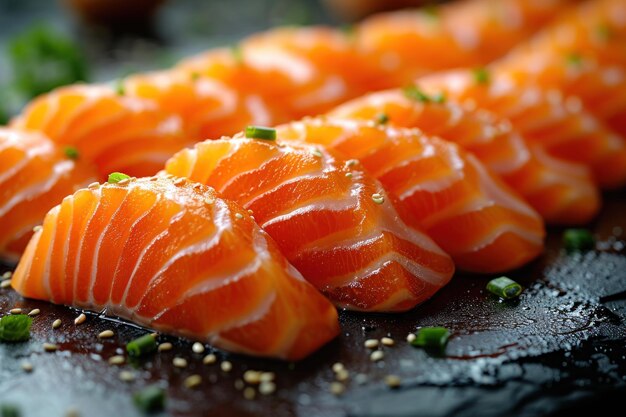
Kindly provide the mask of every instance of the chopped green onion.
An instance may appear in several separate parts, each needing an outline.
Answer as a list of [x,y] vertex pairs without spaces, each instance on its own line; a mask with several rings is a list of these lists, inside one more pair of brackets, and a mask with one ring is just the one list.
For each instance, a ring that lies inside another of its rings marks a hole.
[[124,80],[122,79],[117,79],[115,82],[115,90],[116,94],[120,96],[124,96],[125,95],[125,91]]
[[155,385],[151,385],[138,392],[133,394],[133,400],[138,409],[144,412],[155,412],[162,411],[165,407],[165,391],[160,387]]
[[20,342],[28,340],[30,337],[30,330],[32,322],[32,318],[26,315],[20,314],[15,315],[9,315],[5,316],[0,319],[0,341],[5,342]]
[[406,87],[403,90],[404,95],[408,98],[414,100],[425,103],[431,101],[431,97],[426,94],[420,90],[417,86],[413,85]]
[[191,76],[192,81],[196,81],[200,78],[200,74],[197,72],[193,72],[192,71]]
[[577,53],[573,52],[574,53],[569,53],[566,57],[566,58],[568,65],[572,66],[577,67],[581,66],[583,60],[581,55]]
[[150,334],[146,334],[130,342],[126,345],[126,349],[129,355],[133,357],[139,357],[148,354],[152,353],[157,350],[157,344],[155,338]]
[[276,129],[260,126],[246,126],[245,133],[245,137],[250,138],[268,140],[276,140]]
[[354,38],[355,37],[356,31],[355,26],[352,24],[345,24],[340,27],[340,29],[344,36],[350,39]]
[[522,286],[513,280],[505,276],[490,280],[487,285],[487,290],[503,299],[511,299],[516,297],[520,295],[522,291]]
[[79,155],[79,154],[78,150],[74,147],[68,146],[64,148],[64,152],[67,157],[74,160],[78,159]]
[[431,97],[432,101],[439,104],[442,104],[446,102],[446,97],[445,93],[441,92],[440,92],[432,96]]
[[595,247],[595,240],[591,232],[585,229],[567,229],[564,233],[563,238],[563,242],[565,247],[567,251],[582,251],[593,250]]
[[377,125],[383,125],[387,124],[389,120],[389,116],[385,113],[381,113],[377,115],[375,120]]
[[485,84],[489,83],[490,79],[490,75],[488,71],[484,68],[475,68],[474,70],[473,68],[473,73],[474,79],[477,84]]
[[0,406],[0,417],[19,417],[22,415],[21,414],[17,406],[10,404],[4,404]]
[[444,327],[423,327],[416,332],[416,337],[410,342],[412,346],[434,349],[443,349],[447,344],[450,334],[449,330]]
[[126,179],[130,178],[131,177],[123,173],[118,172],[114,172],[108,175],[108,183],[114,184]]
[[231,46],[231,52],[234,59],[237,64],[242,64],[244,61],[244,56],[243,51],[241,46],[237,44]]
[[611,27],[607,24],[601,24],[596,27],[596,36],[600,41],[605,42],[611,39],[611,38],[613,34]]

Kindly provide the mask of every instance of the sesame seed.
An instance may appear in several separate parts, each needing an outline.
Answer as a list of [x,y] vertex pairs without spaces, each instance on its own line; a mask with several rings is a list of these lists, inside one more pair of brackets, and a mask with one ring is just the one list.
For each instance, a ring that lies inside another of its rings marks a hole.
[[116,183],[119,185],[126,185],[130,183],[130,179],[127,178],[122,180]]
[[183,184],[185,181],[185,179],[183,178],[178,178],[178,179],[174,181],[174,185],[178,186]]
[[260,379],[261,373],[257,371],[251,370],[249,370],[244,373],[243,378],[244,381],[250,384],[256,385],[260,383]]
[[351,159],[347,161],[346,164],[349,167],[354,166],[359,162],[355,159]]
[[94,189],[99,187],[101,185],[97,182],[92,182],[92,183],[88,185],[89,190],[90,189]]
[[205,350],[205,349],[204,345],[198,342],[195,342],[192,346],[192,351],[199,354],[204,352]]
[[98,334],[98,339],[103,339],[110,338],[114,336],[114,332],[111,330],[104,330]]
[[31,372],[33,371],[33,367],[32,363],[28,362],[23,362],[21,365],[22,370],[23,370],[26,372]]
[[121,355],[116,355],[109,358],[108,363],[112,365],[121,365],[125,363],[125,357]]
[[204,201],[205,201],[205,203],[210,205],[214,203],[215,202],[215,198],[213,197],[206,197]]
[[369,339],[364,342],[364,346],[369,349],[374,349],[378,347],[379,345],[379,341],[376,339]]
[[381,337],[381,343],[385,346],[392,346],[396,343],[395,342],[392,338],[387,337],[383,337],[382,339]]
[[272,372],[262,372],[260,376],[260,380],[262,383],[265,382],[270,382],[274,381],[275,377],[275,374]]
[[372,193],[372,200],[377,204],[382,204],[384,201],[384,197],[382,194],[378,193],[374,193],[373,195]]
[[22,314],[22,309],[20,308],[14,308],[9,311],[11,315],[12,314],[16,315],[18,314]]
[[5,280],[0,283],[0,288],[5,289],[10,287],[11,285],[11,280]]
[[134,380],[135,379],[135,375],[133,372],[125,370],[122,370],[119,375],[119,379],[125,382],[130,382]]
[[172,362],[175,367],[179,368],[183,368],[187,367],[188,363],[186,359],[178,357],[175,357]]
[[86,315],[83,313],[82,313],[74,320],[74,324],[77,325],[84,323],[86,320]]
[[230,372],[232,369],[232,363],[228,361],[223,361],[220,365],[221,370],[224,372]]
[[33,232],[37,233],[38,232],[42,230],[44,228],[40,225],[38,225],[33,227]]
[[217,359],[216,355],[211,353],[212,354],[207,354],[203,359],[203,364],[208,365],[216,363]]
[[195,374],[188,377],[184,380],[184,384],[186,388],[192,389],[197,387],[202,383],[202,379],[200,375]]
[[243,215],[240,213],[236,213],[235,216],[237,219],[243,219]]
[[159,177],[155,176],[152,177],[148,180],[151,181],[158,181],[159,179]]
[[265,381],[261,383],[259,387],[259,393],[263,395],[269,395],[275,392],[276,390],[276,385],[274,382],[270,381]]
[[384,358],[384,354],[383,351],[377,350],[373,352],[372,352],[370,356],[370,360],[375,362],[378,361],[382,360]]
[[333,372],[337,373],[338,372],[345,369],[344,365],[343,364],[338,362],[338,363],[333,364],[332,367]]
[[13,273],[10,271],[6,271],[8,272],[4,272],[1,277],[2,280],[10,279],[12,277]]
[[333,394],[338,396],[344,393],[345,389],[345,387],[342,383],[338,382],[332,382],[330,385],[330,392]]
[[323,156],[322,152],[318,149],[316,149],[312,151],[312,154],[317,157],[321,157],[320,158]]
[[157,332],[152,332],[154,333],[150,333],[150,337],[151,336],[156,339],[159,335]]
[[244,398],[248,400],[253,400],[255,397],[256,396],[256,392],[254,388],[252,387],[248,387],[244,389],[243,394]]
[[336,379],[341,382],[344,382],[348,380],[349,378],[349,373],[347,370],[343,369],[336,373]]
[[244,389],[245,385],[244,381],[241,379],[237,379],[236,381],[235,379],[234,385],[235,389],[240,390]]
[[168,351],[172,349],[173,347],[172,343],[168,342],[165,342],[158,345],[158,350],[159,352]]
[[53,352],[57,350],[58,350],[58,346],[56,344],[48,343],[43,343],[43,347],[46,352]]
[[416,335],[413,333],[409,333],[406,338],[407,342],[411,343],[416,339]]
[[354,177],[352,176],[354,175],[350,172],[349,172],[345,174],[345,177],[350,178]]
[[253,210],[249,209],[247,210],[250,215],[253,215],[254,214]]
[[391,388],[396,388],[400,387],[402,382],[400,377],[399,377],[395,375],[389,375],[384,378],[385,383]]
[[40,309],[32,309],[28,314],[28,316],[34,317],[35,316],[39,315],[41,313]]
[[55,329],[59,328],[62,324],[62,323],[61,319],[55,319],[52,324],[52,328]]

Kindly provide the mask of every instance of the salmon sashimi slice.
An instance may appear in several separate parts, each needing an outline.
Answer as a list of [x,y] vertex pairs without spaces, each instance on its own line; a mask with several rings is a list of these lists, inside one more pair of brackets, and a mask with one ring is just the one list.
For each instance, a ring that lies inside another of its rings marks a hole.
[[513,54],[522,53],[523,54],[549,50],[556,55],[570,54],[574,52],[592,54],[602,66],[618,65],[624,68],[626,64],[626,53],[622,47],[626,41],[626,3],[622,0],[595,0],[581,2],[577,5],[568,9],[534,35],[531,39],[524,42],[515,48]]
[[305,357],[336,336],[339,331],[336,309],[288,263],[272,240],[241,207],[222,198],[210,187],[169,176],[123,180],[115,184],[94,184],[67,197],[47,214],[42,228],[34,234],[13,276],[12,286],[24,296],[116,315],[152,329],[211,343],[216,347],[239,353],[293,360]]
[[116,92],[114,88],[102,85],[75,85],[57,89],[32,101],[12,123],[13,127],[43,132],[58,145],[75,147],[85,159],[94,163],[97,167],[102,178],[114,171],[122,171],[134,176],[152,175],[157,172],[170,155],[190,143],[182,132],[180,119],[159,109],[154,102],[125,96],[123,91]]
[[576,224],[588,222],[600,208],[600,196],[587,167],[552,158],[536,146],[530,143],[505,120],[485,110],[468,109],[441,97],[430,97],[415,89],[405,89],[373,93],[346,103],[328,114],[333,118],[368,120],[374,122],[382,120],[397,127],[418,128],[427,135],[436,136],[455,143],[471,153],[521,195],[549,224]]
[[97,174],[90,165],[83,162],[81,157],[70,151],[66,154],[42,134],[0,127],[0,230],[0,258],[6,262],[16,262],[26,246],[33,232],[33,228],[41,224],[46,213],[67,195],[72,193],[77,189],[96,180]]
[[453,258],[457,267],[467,271],[485,273],[497,273],[520,267],[542,253],[545,232],[541,217],[511,190],[490,172],[473,156],[461,150],[455,144],[426,136],[416,129],[406,129],[378,126],[365,122],[316,118],[277,127],[278,136],[288,141],[302,141],[327,146],[349,158],[359,159],[369,173],[378,179],[389,194],[397,198],[408,222],[422,229],[445,251]]
[[372,60],[356,48],[352,36],[328,27],[290,27],[277,29],[251,36],[239,43],[236,49],[211,51],[182,61],[176,68],[188,72],[200,74],[232,86],[242,94],[254,94],[263,98],[271,107],[280,104],[291,120],[308,115],[321,113],[346,100],[360,95],[377,86],[377,82],[383,79],[380,69],[372,64]]
[[[154,101],[160,109],[177,116],[182,120],[185,133],[196,142],[209,137],[217,137],[235,134],[248,124],[270,125],[293,119],[289,113],[285,113],[282,106],[273,105],[267,99],[267,94],[255,93],[254,89],[243,89],[243,80],[251,70],[247,70],[240,77],[226,78],[220,81],[219,77],[210,77],[199,71],[170,70],[130,76],[124,82],[125,90],[129,96]],[[233,59],[229,50],[216,53],[216,61]],[[233,63],[234,70],[240,68]],[[268,79],[265,84],[272,82]]]
[[543,149],[547,155],[568,161],[583,164],[590,168],[594,179],[601,188],[615,188],[626,184],[626,139],[621,137],[585,109],[578,98],[564,96],[560,90],[554,89],[545,90],[528,84],[502,71],[491,71],[487,69],[473,70],[466,69],[439,73],[420,78],[417,82],[420,88],[428,94],[443,93],[451,99],[473,108],[481,108],[491,111],[508,120],[527,140]]
[[484,65],[499,57],[543,26],[573,2],[565,0],[463,0],[441,6],[379,14],[367,19],[358,25],[355,36],[360,48],[387,71],[388,87],[404,86],[425,73],[439,70]]
[[303,275],[337,305],[352,310],[390,312],[407,310],[426,300],[450,280],[454,269],[451,259],[429,238],[420,231],[405,224],[396,211],[393,198],[386,197],[381,185],[362,170],[357,162],[344,160],[324,148],[305,144],[278,144],[268,141],[238,137],[231,139],[208,140],[178,153],[167,162],[166,172],[212,186],[226,198],[234,200],[251,212],[257,222],[277,243],[283,254]]

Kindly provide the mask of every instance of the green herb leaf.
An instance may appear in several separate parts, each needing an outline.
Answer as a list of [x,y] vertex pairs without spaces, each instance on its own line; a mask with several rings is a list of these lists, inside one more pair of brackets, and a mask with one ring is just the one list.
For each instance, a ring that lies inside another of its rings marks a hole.
[[88,73],[86,60],[78,47],[73,41],[56,31],[46,26],[37,25],[13,39],[8,48],[10,62],[16,87],[25,95],[30,98],[49,91],[57,87],[81,81],[87,81]]
[[431,97],[426,94],[420,90],[416,85],[412,85],[404,88],[403,92],[406,97],[413,100],[421,102],[426,103],[431,101]]
[[116,80],[114,86],[116,94],[120,96],[124,96],[126,92],[125,91],[124,79],[120,79],[122,78]]
[[74,147],[68,146],[64,148],[64,153],[67,157],[71,159],[76,160],[79,158],[79,153],[77,149]]
[[129,355],[133,357],[138,357],[146,355],[152,353],[157,350],[157,344],[155,338],[150,334],[146,334],[130,342],[126,345],[126,349]]
[[20,342],[28,340],[30,337],[30,330],[32,323],[32,318],[26,315],[19,314],[21,315],[9,315],[5,316],[0,319],[0,341],[5,342]]
[[439,104],[442,104],[446,102],[446,96],[444,92],[440,92],[432,96],[431,97],[432,101]]
[[511,299],[517,297],[521,294],[522,290],[522,286],[513,280],[505,276],[491,280],[487,285],[487,290],[503,299]]
[[18,407],[12,404],[2,404],[4,405],[0,405],[0,417],[20,417],[21,413]]
[[377,115],[375,119],[376,124],[380,125],[384,125],[388,123],[389,121],[389,116],[385,113],[381,113]]
[[411,342],[411,346],[434,349],[443,349],[447,344],[450,334],[449,330],[444,327],[422,327],[415,335],[417,336]]
[[146,413],[162,411],[165,407],[165,403],[166,399],[165,392],[161,387],[155,385],[151,385],[138,392],[133,394],[133,400],[138,409]]
[[245,133],[245,137],[250,138],[268,140],[276,140],[276,129],[260,126],[251,126],[246,126]]
[[126,179],[130,178],[131,177],[123,173],[118,172],[114,172],[108,175],[108,183],[114,184]]
[[582,65],[583,59],[581,55],[575,52],[571,52],[573,53],[569,53],[566,57],[567,63],[570,66],[576,67],[580,67]]
[[240,65],[244,63],[244,56],[242,47],[238,44],[236,44],[231,46],[231,52],[234,59],[236,63]]
[[567,229],[564,233],[563,237],[563,241],[565,248],[568,252],[581,251],[586,251],[595,249],[595,240],[591,232],[585,229]]
[[474,79],[477,84],[488,84],[490,80],[490,75],[487,69],[480,67],[482,68],[477,68],[473,69],[473,73]]

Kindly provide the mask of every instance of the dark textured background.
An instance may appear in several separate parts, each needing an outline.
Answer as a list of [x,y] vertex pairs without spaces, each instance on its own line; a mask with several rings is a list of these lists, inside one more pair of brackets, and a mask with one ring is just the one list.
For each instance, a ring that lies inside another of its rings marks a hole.
[[[202,355],[192,353],[189,342],[173,339],[175,350],[120,367],[109,365],[106,361],[131,339],[146,332],[141,329],[91,315],[81,327],[73,324],[77,311],[40,302],[21,300],[12,290],[0,290],[0,312],[4,315],[11,307],[39,308],[43,311],[34,321],[31,341],[20,344],[0,344],[0,403],[18,404],[24,416],[62,416],[70,409],[79,410],[82,416],[139,416],[131,402],[131,393],[148,384],[157,382],[168,389],[168,412],[181,416],[385,416],[504,416],[571,415],[607,412],[612,407],[621,408],[626,390],[626,261],[622,231],[626,229],[626,194],[616,193],[606,196],[606,206],[592,228],[600,238],[599,251],[568,256],[561,249],[561,229],[549,230],[548,249],[542,258],[512,275],[527,288],[518,301],[501,302],[483,290],[489,278],[459,276],[433,299],[411,313],[399,315],[369,315],[342,313],[343,335],[308,359],[295,365],[230,355],[235,368],[227,375],[216,366],[201,365]],[[95,79],[111,79],[135,70],[168,66],[178,57],[215,45],[230,43],[244,35],[276,24],[332,21],[316,2],[233,0],[227,2],[169,1],[153,26],[136,26],[131,33],[110,33],[80,25],[53,2],[0,0],[0,54],[9,37],[41,19],[77,38],[90,57]],[[404,342],[407,333],[425,325],[444,325],[454,332],[444,357],[435,357]],[[277,372],[278,393],[248,401],[233,385],[246,369],[271,370]],[[386,349],[385,361],[372,363],[362,341],[390,334],[398,344]],[[329,394],[329,384],[333,380],[332,363],[343,362],[352,375],[345,394],[339,398]],[[201,374],[205,381],[197,390],[184,389],[182,380],[195,372]],[[403,388],[391,391],[382,381],[387,374],[397,374],[403,378]],[[138,378],[130,384],[117,379],[121,369],[133,370]],[[180,371],[170,364],[174,355],[188,358],[189,367]],[[96,335],[107,327],[116,330],[116,338],[98,342]],[[42,342],[55,342],[61,347],[57,353],[43,353]],[[33,373],[23,372],[20,364],[26,359],[34,365]],[[53,332],[51,322],[62,317],[64,325]],[[367,375],[367,381],[360,385],[355,381],[357,373]],[[6,75],[6,62],[0,59],[0,79]]]

